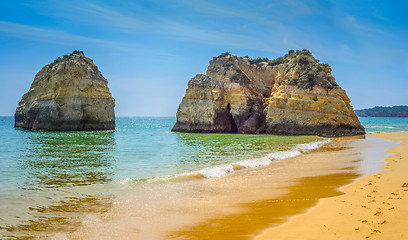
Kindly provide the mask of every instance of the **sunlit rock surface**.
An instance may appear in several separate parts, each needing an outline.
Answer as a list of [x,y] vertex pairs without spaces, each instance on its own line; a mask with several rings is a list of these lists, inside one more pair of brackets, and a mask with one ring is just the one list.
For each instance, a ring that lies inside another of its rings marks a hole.
[[260,133],[290,135],[344,136],[365,134],[364,128],[360,123],[350,104],[350,101],[345,92],[335,81],[329,65],[319,63],[307,49],[300,51],[291,51],[283,57],[274,60],[264,59],[251,59],[247,57],[239,57],[225,53],[211,60],[206,74],[198,74],[189,81],[187,90],[177,112],[177,121],[172,130],[182,132],[247,133]]
[[106,130],[115,128],[115,115],[114,111],[115,101],[110,92],[108,87],[108,83],[91,59],[85,57],[83,51],[75,51],[69,55],[66,55],[45,66],[35,77],[30,89],[22,98],[16,110],[15,117],[15,127],[31,130],[67,131],[88,130]]

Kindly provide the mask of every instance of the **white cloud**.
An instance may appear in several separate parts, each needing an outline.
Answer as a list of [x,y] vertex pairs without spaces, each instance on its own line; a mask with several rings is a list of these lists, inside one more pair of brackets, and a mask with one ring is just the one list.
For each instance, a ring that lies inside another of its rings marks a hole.
[[[140,16],[138,16],[128,11],[118,11],[111,7],[101,5],[89,4],[84,8],[75,8],[75,12],[81,12],[80,16],[86,16],[86,19],[94,19],[86,23],[93,25],[97,25],[113,32],[122,32],[140,34],[146,37],[150,35],[158,35],[165,38],[174,39],[182,41],[221,46],[225,46],[229,48],[233,48],[255,50],[271,52],[278,52],[271,48],[269,44],[261,38],[240,34],[232,33],[225,30],[221,31],[206,29],[196,25],[180,20],[175,20],[166,16],[161,16],[143,9],[138,9]],[[220,9],[220,14],[229,11],[228,15],[232,15],[236,16],[243,15],[248,17],[248,14],[242,14],[233,10]],[[218,5],[209,5],[202,11],[206,11],[213,8],[217,8]],[[149,15],[149,21],[142,20],[141,16]]]
[[165,34],[167,37],[183,41],[192,42],[203,44],[208,44],[221,46],[225,46],[231,49],[243,49],[263,51],[270,52],[276,52],[276,49],[272,49],[268,43],[268,42],[262,39],[250,36],[226,32],[212,30],[206,29],[180,22],[167,19],[163,19],[162,22],[163,24],[159,27],[161,32]]
[[263,15],[253,11],[243,6],[240,8],[234,8],[230,3],[227,7],[219,3],[211,3],[207,1],[197,0],[193,1],[187,0],[179,0],[179,2],[186,6],[193,11],[211,16],[219,17],[224,18],[234,18],[252,21],[252,22],[261,23],[264,25],[274,25],[278,27],[284,26],[278,21],[274,21],[273,18],[264,17]]
[[[91,23],[95,23],[106,26],[109,25],[115,28],[118,28],[125,31],[132,31],[130,32],[139,31],[145,29],[151,24],[143,20],[131,15],[131,13],[128,13],[129,15],[124,14],[113,9],[94,4],[87,4],[86,7],[82,7],[77,9],[77,11],[84,11],[86,18],[84,19]],[[90,18],[93,21],[89,21]]]
[[135,47],[134,45],[122,42],[108,40],[95,38],[74,34],[69,33],[59,30],[37,27],[21,24],[3,21],[0,21],[0,34],[3,36],[13,37],[27,40],[31,41],[48,42],[63,44],[70,44],[74,43],[76,45],[81,43],[88,44],[95,44],[112,49],[125,52],[142,53],[147,53],[156,55],[167,56],[173,55],[163,51],[154,49],[150,49]]
[[384,34],[384,31],[375,26],[372,25],[368,23],[365,23],[361,20],[356,19],[354,16],[349,15],[345,17],[345,22],[343,19],[339,19],[339,24],[344,28],[350,32],[356,35],[371,35]]
[[101,44],[110,44],[109,41],[93,38],[83,36],[74,34],[67,33],[59,30],[36,27],[27,25],[9,22],[4,21],[0,21],[0,31],[3,35],[20,38],[36,40],[45,41],[50,41],[55,42],[53,41],[72,42],[72,41],[79,42],[87,42]]

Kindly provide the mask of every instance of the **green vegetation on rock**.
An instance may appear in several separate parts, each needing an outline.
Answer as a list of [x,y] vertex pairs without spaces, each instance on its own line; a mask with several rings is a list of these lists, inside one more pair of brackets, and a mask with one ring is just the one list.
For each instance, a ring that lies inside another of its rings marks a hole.
[[295,135],[300,134],[307,134],[325,136],[340,136],[364,134],[364,128],[360,123],[351,106],[345,91],[338,86],[331,74],[331,69],[329,65],[319,63],[308,50],[291,50],[282,57],[271,60],[265,57],[252,58],[235,56],[228,53],[224,53],[212,59],[205,74],[199,74],[190,79],[186,93],[179,107],[177,114],[177,121],[172,130],[186,132],[262,133]]

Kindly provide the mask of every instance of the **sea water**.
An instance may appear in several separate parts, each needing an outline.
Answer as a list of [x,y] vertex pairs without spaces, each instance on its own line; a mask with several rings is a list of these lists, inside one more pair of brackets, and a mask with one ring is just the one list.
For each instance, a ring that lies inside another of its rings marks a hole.
[[[13,128],[14,121],[13,117],[0,117],[0,237],[12,239],[40,232],[72,231],[83,221],[82,214],[105,211],[112,206],[115,193],[123,188],[136,187],[141,185],[187,178],[219,178],[244,168],[253,168],[267,165],[272,162],[299,155],[311,149],[319,147],[331,140],[313,136],[294,136],[174,133],[170,131],[176,119],[171,117],[156,118],[140,117],[118,117],[116,123],[116,129],[111,131],[66,132],[29,131]],[[408,119],[368,118],[359,118],[369,131],[408,131]]]
[[398,117],[359,117],[360,121],[362,125],[366,128],[366,132],[393,132],[408,131],[408,118]]

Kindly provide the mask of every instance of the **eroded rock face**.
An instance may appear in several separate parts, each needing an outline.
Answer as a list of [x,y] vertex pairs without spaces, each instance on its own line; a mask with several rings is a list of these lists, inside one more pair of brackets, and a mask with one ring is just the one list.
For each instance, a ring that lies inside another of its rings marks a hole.
[[301,51],[291,51],[286,55],[275,60],[261,59],[252,59],[234,56],[227,53],[212,59],[208,68],[206,74],[198,74],[189,81],[187,90],[177,112],[177,121],[172,130],[183,132],[218,132],[241,133],[265,133],[269,134],[337,136],[358,135],[365,133],[364,128],[360,123],[351,106],[350,101],[343,89],[339,87],[331,74],[331,69],[329,65],[320,63],[306,50]]
[[114,111],[115,101],[111,94],[107,85],[108,83],[91,59],[85,57],[82,51],[75,51],[69,55],[66,55],[45,66],[35,77],[30,89],[22,98],[16,110],[15,117],[15,127],[31,130],[67,131],[88,130],[106,130],[115,128],[115,115]]

